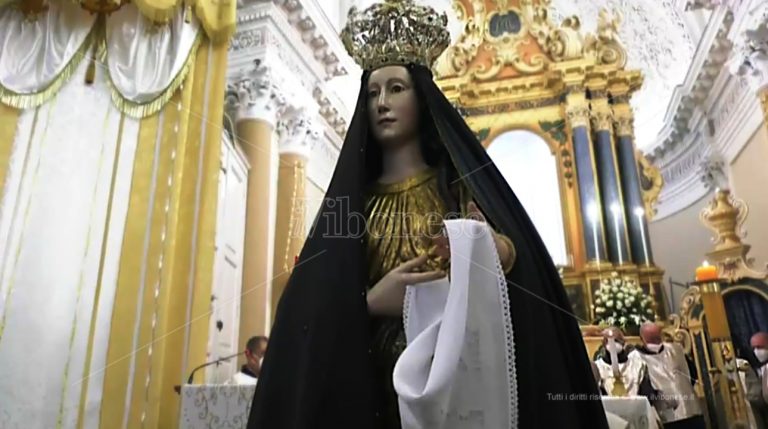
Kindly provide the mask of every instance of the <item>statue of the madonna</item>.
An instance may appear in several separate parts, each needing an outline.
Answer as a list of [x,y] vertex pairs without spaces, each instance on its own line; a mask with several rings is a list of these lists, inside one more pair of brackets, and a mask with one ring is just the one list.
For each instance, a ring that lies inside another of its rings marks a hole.
[[[555,266],[528,215],[471,130],[433,82],[430,67],[449,44],[446,16],[407,0],[387,0],[360,12],[352,8],[342,39],[349,53],[364,70],[357,105],[326,197],[280,301],[247,426],[252,429],[367,428],[395,429],[456,427],[502,429],[499,425],[518,428],[607,428],[607,423],[582,338]],[[410,292],[430,289],[446,291],[434,322],[424,331],[404,325],[403,319],[415,311],[424,320],[419,306],[425,301]],[[456,226],[470,225],[480,238],[464,238]],[[501,292],[477,285],[497,275]],[[475,370],[484,386],[459,373]],[[471,248],[480,250],[457,261],[458,251]],[[470,216],[479,221],[445,220]]]

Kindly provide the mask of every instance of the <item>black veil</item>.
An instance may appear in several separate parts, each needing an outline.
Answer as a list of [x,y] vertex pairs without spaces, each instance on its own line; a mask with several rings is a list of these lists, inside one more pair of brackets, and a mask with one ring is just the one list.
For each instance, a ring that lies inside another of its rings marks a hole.
[[[298,429],[321,428],[356,429],[376,428],[373,377],[369,344],[369,317],[365,298],[367,278],[362,218],[348,223],[349,214],[363,213],[366,187],[373,175],[365,165],[376,162],[375,149],[368,147],[367,84],[368,73],[364,73],[356,107],[333,177],[313,227],[278,305],[267,351],[253,401],[248,429]],[[436,85],[429,70],[421,66],[409,66],[416,90],[445,152],[447,163],[441,169],[443,183],[454,176],[463,181],[490,223],[514,242],[517,253],[515,265],[507,277],[515,337],[520,428],[608,428],[605,415],[580,331],[554,264],[526,212],[473,133]]]

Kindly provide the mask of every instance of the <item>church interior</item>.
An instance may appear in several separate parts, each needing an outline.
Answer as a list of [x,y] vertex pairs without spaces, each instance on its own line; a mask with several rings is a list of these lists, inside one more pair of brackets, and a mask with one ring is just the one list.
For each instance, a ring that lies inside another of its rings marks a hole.
[[[339,38],[350,8],[365,9],[376,0],[0,0],[0,428],[114,428],[245,427],[247,416],[225,424],[215,419],[206,391],[185,391],[186,385],[224,386],[247,360],[241,352],[253,336],[269,337],[279,302],[331,182],[356,104],[362,71]],[[605,352],[604,328],[619,327],[629,347],[642,347],[641,324],[650,321],[660,328],[665,342],[679,345],[691,365],[694,392],[706,428],[768,428],[768,395],[757,406],[749,397],[744,375],[756,364],[751,337],[768,329],[768,30],[768,2],[762,0],[414,0],[447,15],[451,42],[432,68],[434,81],[467,123],[528,213],[559,273],[591,361]],[[253,388],[218,395],[236,406],[249,406]],[[622,427],[663,427],[649,419]]]

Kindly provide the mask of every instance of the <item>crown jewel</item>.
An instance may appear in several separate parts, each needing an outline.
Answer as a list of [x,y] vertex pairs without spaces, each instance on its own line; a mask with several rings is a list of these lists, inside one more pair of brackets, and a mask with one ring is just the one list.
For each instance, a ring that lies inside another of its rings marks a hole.
[[384,0],[384,2],[373,5],[360,12],[355,6],[349,10],[347,24],[340,34],[346,49],[356,62],[365,70],[370,70],[387,65],[415,63],[430,68],[435,61],[450,44],[450,38],[447,28],[447,15],[436,12],[432,7],[415,5],[412,0]]

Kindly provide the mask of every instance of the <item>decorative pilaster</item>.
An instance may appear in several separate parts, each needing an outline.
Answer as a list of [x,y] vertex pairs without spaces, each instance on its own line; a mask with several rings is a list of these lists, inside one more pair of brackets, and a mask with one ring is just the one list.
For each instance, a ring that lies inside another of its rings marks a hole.
[[622,192],[617,158],[613,142],[613,112],[606,98],[599,98],[591,101],[591,115],[594,133],[596,136],[595,151],[602,203],[603,216],[606,221],[606,235],[610,260],[617,265],[623,265],[632,261],[632,256],[629,250],[625,207]]
[[632,261],[639,265],[650,267],[653,263],[650,241],[648,235],[648,230],[638,169],[638,163],[635,157],[634,142],[634,116],[631,106],[627,103],[621,103],[613,106],[613,117],[616,133],[616,148],[621,186],[626,217],[628,223],[627,227],[632,257]]
[[277,128],[279,139],[279,153],[277,215],[275,227],[274,254],[274,278],[272,282],[272,308],[276,308],[294,265],[295,258],[299,255],[305,241],[306,197],[306,167],[312,147],[320,139],[320,134],[311,116],[303,110],[295,110],[279,121]]
[[760,2],[759,6],[750,11],[744,30],[735,41],[731,57],[728,62],[729,70],[735,75],[745,78],[760,99],[765,119],[764,124],[768,128],[768,3]]
[[589,107],[584,92],[574,92],[567,95],[566,117],[572,134],[575,163],[578,180],[582,226],[587,260],[594,263],[608,260],[605,249],[604,222],[600,208],[602,204],[589,130]]
[[238,349],[242,350],[247,339],[254,335],[265,335],[269,332],[271,323],[271,289],[273,273],[273,247],[276,193],[273,163],[274,148],[273,133],[277,119],[285,104],[280,88],[269,68],[257,66],[233,81],[228,90],[228,104],[235,113],[236,140],[243,151],[250,165],[248,181],[242,292],[241,298],[240,345]]

